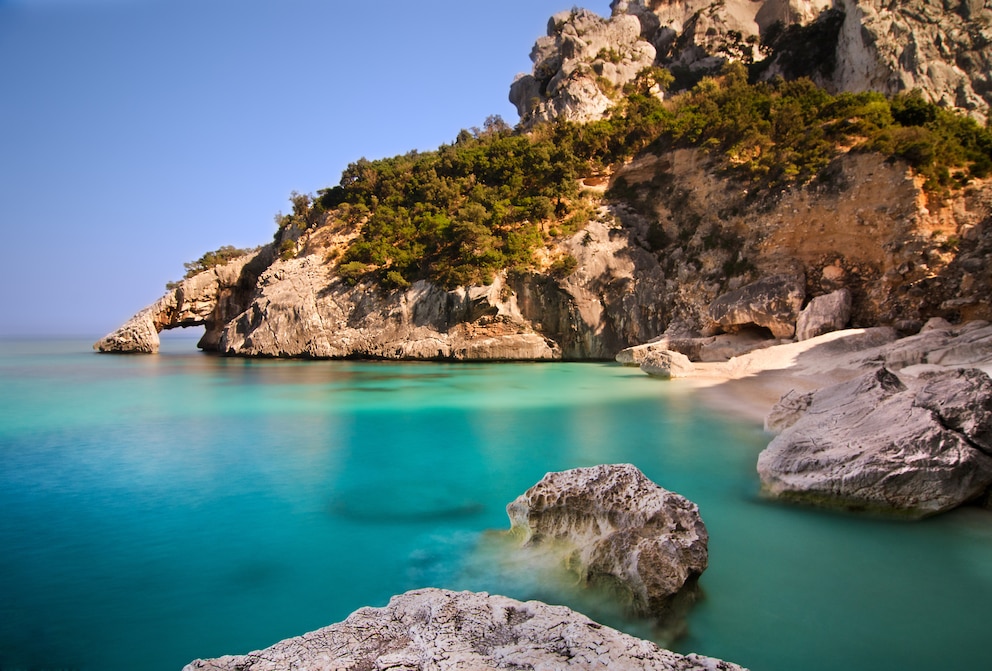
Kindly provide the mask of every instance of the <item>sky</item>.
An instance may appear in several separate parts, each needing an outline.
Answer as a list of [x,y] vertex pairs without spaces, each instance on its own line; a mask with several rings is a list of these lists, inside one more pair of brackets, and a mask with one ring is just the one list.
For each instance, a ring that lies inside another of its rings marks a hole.
[[[531,71],[530,50],[552,14],[574,6],[564,0],[502,0],[498,3],[448,0],[353,2],[322,0],[0,0],[0,250],[0,336],[74,335],[100,337],[164,294],[166,282],[183,276],[183,264],[225,244],[249,248],[272,240],[275,214],[289,210],[288,194],[334,186],[350,162],[434,149],[496,113],[513,125],[519,119],[507,96],[515,75]],[[609,0],[597,0],[581,5],[608,16]]]

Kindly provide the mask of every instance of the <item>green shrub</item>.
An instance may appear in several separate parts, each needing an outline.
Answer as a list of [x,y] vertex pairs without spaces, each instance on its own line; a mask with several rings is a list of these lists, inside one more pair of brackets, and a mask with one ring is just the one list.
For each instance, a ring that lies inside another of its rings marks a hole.
[[238,248],[228,245],[206,253],[194,262],[183,263],[186,271],[184,278],[188,278],[217,266],[223,265],[236,258],[257,252],[259,248]]
[[549,273],[554,277],[558,279],[563,279],[572,274],[578,265],[577,259],[573,256],[569,254],[559,258],[553,262],[549,269]]
[[[992,172],[992,132],[972,120],[927,102],[916,92],[888,98],[876,93],[830,95],[807,79],[750,83],[745,66],[731,62],[716,76],[703,77],[686,92],[661,100],[653,92],[670,86],[680,75],[657,68],[646,69],[630,84],[606,118],[586,124],[558,120],[540,125],[527,132],[510,129],[498,116],[487,119],[483,129],[461,130],[453,143],[428,152],[418,152],[372,161],[362,158],[345,168],[339,185],[317,191],[316,197],[291,194],[292,214],[277,216],[279,225],[303,229],[320,225],[333,210],[333,219],[359,227],[358,233],[338,260],[338,271],[346,281],[373,280],[395,289],[424,278],[445,287],[488,282],[501,270],[526,271],[535,267],[535,251],[553,239],[579,231],[594,215],[593,197],[579,192],[578,177],[609,172],[644,150],[659,152],[680,147],[703,149],[715,168],[746,182],[750,199],[788,185],[809,183],[844,151],[877,151],[894,160],[904,160],[925,178],[929,190],[949,189]],[[650,211],[652,198],[667,193],[663,185],[632,185],[617,177],[606,196]],[[814,36],[818,48],[830,42],[838,14],[824,14]],[[661,228],[649,230],[646,244],[655,251],[670,243]],[[700,222],[679,222],[678,241],[691,240]],[[726,249],[727,241],[707,236],[703,243]],[[781,36],[794,46],[804,42],[801,34]],[[575,269],[556,265],[557,274]]]

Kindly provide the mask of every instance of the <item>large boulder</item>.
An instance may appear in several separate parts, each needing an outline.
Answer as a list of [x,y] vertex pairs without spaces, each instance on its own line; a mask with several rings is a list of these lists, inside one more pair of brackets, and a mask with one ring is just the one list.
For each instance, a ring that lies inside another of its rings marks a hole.
[[306,669],[310,671],[369,671],[390,669],[394,671],[483,671],[499,669],[582,669],[605,668],[634,671],[742,671],[738,665],[693,654],[683,656],[599,624],[567,608],[534,601],[522,602],[501,596],[478,593],[423,589],[393,597],[385,608],[361,608],[344,621],[249,654],[193,661],[183,671],[280,671],[288,669]]
[[580,468],[549,474],[506,507],[514,532],[522,535],[524,545],[546,544],[552,551],[561,553],[569,568],[578,571],[581,581],[613,589],[634,612],[666,619],[687,602],[691,602],[698,578],[706,568],[708,535],[695,504],[679,495],[659,487],[631,464],[619,464]]
[[691,376],[695,369],[688,357],[681,353],[667,350],[653,352],[646,356],[639,366],[641,370],[651,376],[667,379]]
[[786,274],[770,275],[722,295],[711,303],[708,310],[710,320],[716,328],[731,332],[750,326],[766,327],[775,338],[791,338],[795,332],[796,321],[805,297],[805,282],[802,276]]
[[849,289],[843,288],[830,293],[813,298],[798,316],[796,327],[796,340],[803,341],[830,332],[844,329],[851,318],[852,298]]
[[921,517],[943,512],[981,496],[992,484],[992,379],[978,369],[939,369],[922,372],[918,377],[902,379],[886,368],[881,367],[857,378],[801,396],[787,395],[771,415],[770,426],[783,430],[759,456],[757,468],[764,492],[772,497],[827,506]]

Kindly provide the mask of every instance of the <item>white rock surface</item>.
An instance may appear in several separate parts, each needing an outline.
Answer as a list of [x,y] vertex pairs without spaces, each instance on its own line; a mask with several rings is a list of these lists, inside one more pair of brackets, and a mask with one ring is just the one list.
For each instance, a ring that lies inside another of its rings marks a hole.
[[506,507],[513,530],[521,535],[526,546],[546,544],[552,551],[562,553],[570,568],[578,572],[581,580],[610,586],[625,597],[633,611],[663,617],[667,615],[677,597],[691,597],[696,582],[708,563],[708,534],[695,504],[679,495],[659,487],[629,463],[580,468],[549,474]]
[[799,314],[796,326],[796,339],[800,341],[845,328],[850,320],[852,304],[852,297],[849,289],[843,288],[827,294],[813,298],[810,302]]
[[773,497],[819,505],[923,517],[948,510],[981,496],[992,484],[992,379],[977,369],[931,370],[904,380],[882,366],[853,380],[824,388],[798,398],[789,396],[775,412],[774,428],[785,428],[759,456],[757,468],[764,492]]
[[647,355],[640,364],[640,369],[651,376],[666,379],[685,377],[691,376],[694,371],[694,366],[687,356],[678,352],[667,350],[654,351]]
[[522,602],[500,596],[477,593],[424,589],[393,597],[386,608],[360,608],[343,622],[278,643],[264,650],[243,655],[193,661],[183,671],[285,671],[292,669],[312,671],[451,671],[594,669],[608,669],[620,671],[743,671],[735,664],[693,654],[682,656],[594,622],[567,608],[534,601]]
[[795,333],[796,321],[805,297],[804,279],[800,276],[780,274],[766,277],[722,295],[710,304],[708,311],[710,320],[720,329],[730,331],[753,325],[769,329],[775,338],[791,338]]

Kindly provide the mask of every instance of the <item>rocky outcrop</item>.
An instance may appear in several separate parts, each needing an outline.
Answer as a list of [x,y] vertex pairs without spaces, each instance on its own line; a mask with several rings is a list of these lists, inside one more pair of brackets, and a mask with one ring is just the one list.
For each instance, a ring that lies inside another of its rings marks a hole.
[[260,271],[271,263],[274,255],[272,247],[267,246],[250,255],[239,257],[183,280],[156,302],[138,313],[118,329],[93,345],[99,352],[153,353],[159,350],[159,333],[163,330],[194,326],[205,326],[205,333],[199,344],[202,349],[213,350],[217,348],[223,327],[246,308]]
[[654,46],[641,38],[641,24],[635,16],[621,14],[605,19],[583,8],[553,15],[549,22],[546,36],[538,39],[530,55],[534,65],[533,74],[519,75],[511,86],[510,98],[521,117],[530,123],[558,118],[581,122],[601,118],[615,102],[611,94],[631,81],[644,69],[654,64],[656,54]]
[[845,328],[850,319],[852,300],[850,290],[843,288],[833,292],[813,298],[810,302],[799,314],[796,325],[796,338],[801,341],[827,333]]
[[992,378],[977,369],[929,370],[916,377],[898,376],[883,366],[863,376],[801,396],[789,395],[774,412],[776,419],[768,424],[784,429],[759,456],[758,471],[764,492],[773,497],[813,504],[921,517],[948,510],[981,496],[992,483]]
[[[237,356],[346,357],[471,360],[612,359],[620,350],[655,340],[653,347],[680,352],[697,362],[724,361],[776,343],[771,333],[788,334],[797,317],[787,290],[778,297],[786,309],[775,313],[749,285],[766,277],[806,275],[805,291],[813,296],[846,289],[852,294],[851,325],[894,324],[907,333],[936,315],[953,321],[990,318],[992,243],[992,187],[979,183],[932,212],[921,207],[922,192],[904,167],[864,153],[840,157],[830,169],[831,188],[792,189],[771,202],[750,204],[731,180],[711,174],[700,151],[678,150],[658,155],[646,154],[617,171],[613,181],[624,179],[634,195],[628,202],[603,206],[581,230],[557,242],[548,254],[575,258],[575,270],[562,277],[539,271],[497,275],[491,285],[446,289],[421,281],[405,289],[389,290],[367,284],[350,285],[338,276],[330,257],[332,225],[303,232],[294,258],[278,258],[271,244],[253,257],[217,267],[186,280],[97,346],[102,351],[154,351],[159,330],[197,324],[207,326],[201,348]],[[709,317],[712,304],[725,306],[723,327]]]
[[747,326],[755,326],[767,328],[775,338],[789,338],[795,334],[796,321],[805,297],[805,283],[802,277],[783,274],[766,277],[723,295],[711,303],[708,310],[709,318],[716,328],[731,332]]
[[667,379],[691,376],[694,371],[694,367],[688,357],[681,353],[667,350],[658,351],[656,350],[646,355],[640,364],[640,370],[652,376]]
[[987,118],[992,98],[992,6],[980,0],[911,0],[907,2],[891,3],[880,0],[841,0],[839,6],[845,17],[837,45],[837,63],[832,82],[837,89],[851,91],[872,90],[890,94],[915,89],[921,90],[928,99],[939,104],[965,110],[981,122]]
[[920,88],[928,99],[948,107],[960,108],[984,124],[992,99],[992,7],[981,0],[914,0],[897,3],[869,0],[690,0],[679,2],[638,0],[614,0],[608,20],[581,9],[556,15],[549,24],[548,36],[538,40],[532,53],[534,73],[518,76],[509,94],[525,123],[561,117],[581,121],[600,118],[611,105],[609,90],[634,80],[638,69],[652,65],[667,67],[676,75],[676,86],[689,86],[706,74],[715,73],[727,60],[759,64],[765,78],[808,76],[831,91],[876,91],[889,94]]
[[534,601],[523,602],[489,594],[425,589],[393,597],[385,608],[361,608],[342,622],[280,643],[264,650],[243,655],[193,661],[183,671],[274,671],[286,669],[307,669],[311,671],[361,671],[365,670],[432,671],[519,669],[581,669],[604,668],[651,671],[743,671],[735,664],[693,654],[683,656],[594,622],[567,608]]
[[691,602],[698,578],[706,568],[708,535],[694,503],[651,482],[635,466],[625,464],[597,466],[547,474],[543,479],[507,506],[513,531],[521,536],[524,546],[543,546],[562,556],[563,560],[585,583],[606,587],[616,592],[633,611],[663,619],[680,616],[686,602]]

